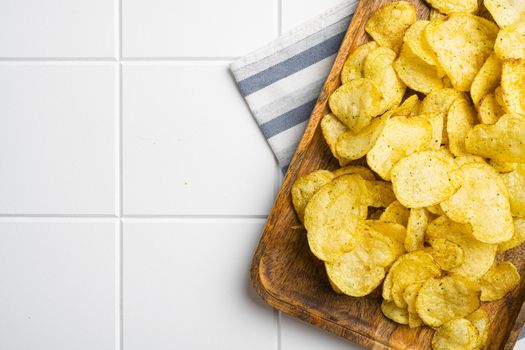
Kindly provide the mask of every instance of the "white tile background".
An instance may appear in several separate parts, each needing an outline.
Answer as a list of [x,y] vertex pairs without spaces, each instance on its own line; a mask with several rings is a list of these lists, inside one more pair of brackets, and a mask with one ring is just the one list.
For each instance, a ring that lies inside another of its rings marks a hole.
[[0,350],[120,350],[165,349],[276,350],[359,349],[355,345],[280,314],[267,307],[254,293],[247,278],[250,260],[282,176],[273,157],[227,71],[228,63],[333,5],[340,0],[2,0],[0,10]]

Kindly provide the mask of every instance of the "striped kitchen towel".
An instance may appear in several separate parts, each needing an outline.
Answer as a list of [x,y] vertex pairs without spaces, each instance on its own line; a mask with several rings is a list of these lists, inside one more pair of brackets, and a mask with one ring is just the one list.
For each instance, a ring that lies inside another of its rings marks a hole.
[[322,14],[317,18],[282,36],[258,50],[234,62],[230,67],[240,91],[275,155],[283,172],[287,169],[297,147],[324,82],[329,72],[359,0],[348,0]]

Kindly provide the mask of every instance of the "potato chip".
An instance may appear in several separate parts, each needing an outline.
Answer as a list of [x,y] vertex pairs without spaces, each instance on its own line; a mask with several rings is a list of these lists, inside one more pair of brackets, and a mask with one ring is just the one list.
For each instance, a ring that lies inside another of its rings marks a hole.
[[382,181],[367,181],[366,184],[368,191],[366,201],[369,206],[378,208],[381,207],[385,208],[389,206],[393,202],[396,200],[392,187],[391,183],[386,182]]
[[497,160],[493,159],[494,160],[490,160],[489,164],[497,171],[501,173],[508,173],[513,171],[517,169],[518,165],[518,163],[501,162]]
[[465,147],[465,139],[469,131],[471,130],[475,123],[476,116],[475,111],[466,98],[458,98],[450,107],[447,117],[447,129],[449,149],[456,157],[468,153]]
[[417,313],[409,313],[409,317],[408,324],[410,328],[414,328],[419,327],[423,325],[423,321],[422,321]]
[[407,226],[406,233],[406,238],[404,242],[405,249],[409,252],[417,250],[424,248],[425,232],[429,222],[430,216],[428,211],[424,208],[415,208],[410,210],[410,213]]
[[460,167],[466,164],[477,163],[486,164],[486,161],[481,157],[467,154],[456,157],[455,160],[456,164]]
[[336,150],[336,144],[339,137],[341,135],[349,129],[332,114],[328,114],[323,117],[320,124],[323,136],[326,142],[335,158],[339,160],[340,165],[343,166],[347,164],[352,160],[346,159],[337,155]]
[[369,53],[365,60],[363,71],[364,77],[369,79],[376,84],[380,91],[382,96],[382,110],[387,110],[399,106],[402,100],[406,90],[406,86],[398,77],[393,67],[393,63],[396,57],[396,53],[391,49],[383,47],[378,47]]
[[478,336],[478,332],[475,326],[469,321],[463,318],[459,318],[447,322],[437,329],[432,339],[432,350],[471,350],[475,349],[475,345],[479,343]]
[[394,302],[383,300],[381,307],[382,312],[384,316],[399,324],[405,324],[405,325],[409,323],[408,317],[409,317],[408,311],[406,309],[397,307]]
[[371,170],[362,166],[347,166],[333,171],[333,172],[334,177],[336,177],[347,174],[355,174],[360,175],[363,179],[372,181],[376,180],[375,176]]
[[441,268],[446,271],[449,271],[453,269],[462,265],[464,261],[464,254],[463,250],[460,245],[446,239],[439,238],[430,240],[429,241],[432,248],[430,252],[434,259]]
[[489,11],[496,22],[500,27],[505,27],[513,24],[521,20],[525,19],[525,3],[521,0],[484,0],[484,5]]
[[356,79],[363,78],[363,67],[365,60],[369,53],[378,47],[377,42],[371,41],[358,47],[357,47],[353,53],[349,55],[342,69],[341,76],[341,80],[343,84],[345,84],[351,81]]
[[464,318],[469,321],[475,326],[478,331],[478,341],[476,344],[476,348],[481,348],[485,346],[487,342],[489,334],[490,328],[490,320],[488,315],[486,311],[482,309],[477,310]]
[[418,115],[421,117],[427,119],[430,123],[432,127],[432,138],[428,148],[435,149],[439,150],[443,141],[443,136],[445,132],[444,126],[445,120],[445,113],[429,113],[425,114]]
[[441,205],[433,205],[435,206],[430,206],[426,208],[428,212],[429,212],[434,215],[441,216],[441,215],[445,215],[440,206]]
[[405,42],[402,47],[400,54],[394,64],[394,67],[398,76],[407,86],[413,90],[427,94],[438,89],[443,88],[443,82],[437,73],[435,66],[430,65],[416,55]]
[[458,189],[461,185],[461,174],[453,158],[440,151],[424,151],[414,153],[401,160],[393,167],[391,176],[394,192],[400,203],[409,208],[421,208],[437,204],[451,197]]
[[305,208],[308,202],[315,193],[322,187],[330,182],[335,177],[330,171],[322,170],[318,170],[306,175],[299,177],[294,183],[291,190],[293,204],[297,214],[301,222],[303,221]]
[[508,241],[503,242],[498,245],[498,253],[502,253],[506,251],[514,248],[522,244],[525,240],[525,218],[514,218],[514,232],[512,238]]
[[518,59],[525,58],[525,17],[523,20],[516,23],[511,26],[501,29],[497,37],[495,45],[494,50],[497,56],[502,59]]
[[494,94],[496,101],[505,113],[508,113],[509,111],[509,110],[505,103],[503,96],[503,90],[501,86],[499,86],[494,90]]
[[412,24],[406,32],[404,37],[404,41],[414,54],[424,61],[428,64],[434,66],[437,64],[437,59],[434,53],[430,47],[424,35],[424,31],[426,27],[430,22],[425,20],[419,20]]
[[408,223],[409,215],[409,210],[397,201],[395,201],[388,206],[380,217],[380,220],[384,222],[396,223],[406,227]]
[[403,244],[405,242],[406,232],[406,228],[400,224],[396,223],[380,221],[381,220],[368,220],[364,223],[368,226],[373,230],[393,239],[394,239]]
[[458,12],[462,12],[475,13],[478,8],[478,0],[426,0],[431,6],[439,11],[444,14],[449,14]]
[[500,117],[504,114],[504,110],[498,103],[494,94],[493,93],[489,93],[482,97],[479,103],[478,118],[481,123],[491,125],[496,123]]
[[460,266],[453,268],[450,272],[460,275],[469,279],[475,281],[484,275],[489,270],[493,263],[495,258],[497,245],[480,242],[473,237],[470,225],[462,224],[454,222],[445,216],[441,216],[430,223],[427,229],[426,235],[428,240],[445,239],[457,244],[462,248],[464,257],[463,262]]
[[396,116],[387,120],[386,124],[376,142],[374,146],[367,155],[367,160],[369,167],[385,180],[390,180],[390,174],[393,165],[403,158],[415,152],[422,150],[428,146],[432,136],[432,128],[430,124],[426,119],[418,117],[408,117]]
[[378,137],[386,124],[386,122],[392,114],[392,112],[386,112],[383,116],[373,119],[369,125],[357,133],[355,133],[349,130],[340,135],[336,143],[336,154],[342,158],[352,160],[356,160],[365,156],[375,144]]
[[519,164],[516,170],[509,173],[503,174],[500,175],[507,189],[509,196],[509,200],[510,204],[511,212],[513,216],[521,217],[525,217],[525,164]]
[[424,283],[419,292],[416,301],[416,308],[419,315],[425,324],[434,327],[438,327],[451,320],[468,315],[480,307],[479,291],[476,284],[460,276],[453,275],[440,278],[431,278]]
[[515,266],[510,262],[504,261],[496,265],[495,265],[480,279],[479,284],[481,291],[481,301],[495,301],[500,299],[517,287],[520,281],[520,275]]
[[428,25],[425,31],[426,37],[430,46],[436,54],[439,63],[443,68],[455,88],[460,91],[469,91],[472,83],[476,75],[492,52],[492,50],[499,28],[493,23],[483,18],[469,14],[463,13],[453,13],[448,18],[441,20],[433,20],[438,21],[434,26],[432,23]]
[[329,99],[330,108],[335,116],[342,122],[352,131],[356,133],[365,127],[370,124],[371,118],[380,114],[383,112],[381,102],[381,92],[371,80],[362,78],[351,81],[341,86],[333,92]]
[[488,165],[479,163],[474,163],[461,166],[463,182],[461,188],[448,199],[442,202],[441,206],[446,215],[456,222],[463,223],[468,223],[472,225],[473,234],[479,241],[487,243],[498,243],[506,241],[512,237],[513,227],[507,191],[503,182],[499,175],[493,168]]
[[525,61],[519,60],[508,60],[503,63],[501,83],[503,99],[505,107],[507,108],[509,113],[519,114],[525,116],[525,84],[522,83],[525,81]]
[[514,162],[521,163],[525,162],[525,116],[507,114],[503,116],[493,125],[476,125],[468,134],[465,141],[466,148],[468,152],[484,157],[494,159],[501,162]]
[[409,97],[398,107],[393,109],[393,115],[398,116],[413,116],[418,115],[420,106],[420,102],[418,96],[414,94]]
[[381,7],[372,15],[366,24],[365,29],[368,34],[381,46],[386,47],[398,52],[401,46],[405,32],[416,19],[416,8],[408,2],[404,1],[397,1]]
[[442,19],[446,17],[446,15],[440,12],[434,8],[431,8],[430,11],[429,18],[430,20],[437,19]]
[[417,296],[420,290],[424,283],[425,282],[419,282],[410,285],[406,287],[403,293],[403,297],[407,306],[407,310],[411,313],[416,313],[417,315],[416,304]]
[[455,100],[465,95],[451,88],[445,88],[432,91],[431,93],[426,96],[422,102],[421,109],[420,113],[448,113],[450,107]]
[[333,260],[346,251],[351,250],[360,239],[358,228],[367,216],[367,207],[363,200],[368,192],[365,181],[359,175],[344,175],[338,177],[315,193],[308,203],[305,210],[304,222],[311,251],[320,259],[326,261]]
[[478,106],[482,98],[487,94],[494,90],[499,84],[501,78],[502,64],[499,58],[495,54],[491,54],[487,59],[475,77],[472,83],[470,93],[473,101],[476,106]]

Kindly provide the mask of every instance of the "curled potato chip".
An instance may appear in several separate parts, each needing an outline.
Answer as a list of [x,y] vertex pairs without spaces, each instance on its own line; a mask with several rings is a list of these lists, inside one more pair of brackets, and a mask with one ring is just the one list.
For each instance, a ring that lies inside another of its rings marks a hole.
[[333,260],[346,251],[351,250],[356,244],[360,238],[358,228],[367,216],[367,205],[362,201],[368,190],[364,179],[357,175],[344,175],[338,177],[315,193],[306,206],[304,220],[304,225],[307,231],[307,237],[311,251],[320,259],[326,261]]
[[409,252],[417,250],[424,248],[425,234],[426,229],[428,225],[430,217],[429,212],[424,208],[414,208],[410,210],[410,212],[406,232],[406,237],[404,243],[405,249]]
[[381,46],[386,47],[398,52],[401,46],[405,32],[416,19],[416,9],[413,5],[406,1],[398,1],[383,6],[376,11],[370,18],[366,24],[365,29],[368,34]]
[[430,211],[430,213],[438,216],[445,215],[440,206],[441,205],[433,205],[435,206],[430,206],[426,208],[429,213]]
[[478,341],[476,344],[476,348],[482,349],[486,344],[488,339],[490,328],[490,320],[488,315],[486,311],[482,309],[479,309],[474,312],[466,317],[464,318],[469,321],[475,326],[478,331]]
[[352,131],[356,133],[365,127],[370,124],[371,118],[382,113],[381,97],[381,92],[371,80],[363,78],[359,78],[351,81],[341,86],[333,92],[329,99],[330,108],[335,116],[347,126]]
[[441,145],[443,142],[443,136],[445,131],[444,126],[445,128],[444,122],[445,124],[445,117],[444,113],[429,113],[425,114],[418,115],[428,120],[432,127],[432,138],[430,143],[429,148],[434,149],[440,149]]
[[489,164],[497,171],[501,173],[506,173],[511,172],[517,169],[518,165],[518,163],[514,163],[502,162],[492,159],[494,160],[490,160]]
[[485,160],[481,157],[467,154],[456,157],[455,160],[456,164],[460,167],[466,164],[476,163],[487,164]]
[[393,115],[398,116],[414,116],[418,114],[419,112],[420,104],[419,97],[415,94],[409,97],[398,107],[393,110]]
[[519,114],[525,116],[525,84],[522,83],[525,81],[525,61],[519,60],[508,60],[503,63],[501,83],[504,104],[510,113]]
[[409,314],[406,309],[397,307],[394,302],[383,300],[381,307],[382,312],[384,316],[395,322],[399,324],[405,324],[405,325],[409,323]]
[[454,222],[445,216],[441,216],[433,221],[429,224],[426,233],[428,240],[445,239],[457,244],[463,249],[463,262],[460,266],[453,268],[450,272],[460,275],[469,279],[475,281],[484,275],[490,268],[494,262],[497,246],[493,244],[482,243],[473,237],[470,225],[462,224]]
[[503,182],[499,175],[493,168],[488,165],[479,163],[466,164],[461,167],[463,180],[461,188],[449,198],[441,203],[441,207],[448,217],[457,222],[462,223],[468,223],[472,225],[473,233],[474,237],[482,242],[489,243],[498,243],[506,241],[512,237],[513,227],[507,191]]
[[394,239],[403,244],[405,241],[406,231],[405,227],[400,224],[391,222],[386,222],[378,220],[368,220],[364,223],[367,225],[373,230],[378,232],[386,236]]
[[504,114],[504,110],[498,103],[494,94],[493,93],[489,93],[482,97],[479,103],[478,118],[481,123],[491,125],[496,123],[500,117]]
[[421,150],[427,147],[432,137],[432,128],[430,124],[426,119],[418,117],[408,117],[396,116],[387,120],[386,124],[372,149],[367,153],[367,162],[370,168],[385,180],[390,180],[390,175],[393,165],[403,158],[413,153]]
[[418,20],[410,26],[410,27],[406,32],[404,37],[404,41],[414,54],[424,61],[428,64],[434,66],[437,64],[437,59],[434,53],[430,47],[424,35],[424,31],[429,22],[425,20]]
[[415,313],[417,314],[416,304],[417,296],[420,290],[424,283],[425,282],[419,282],[410,285],[406,287],[403,293],[403,297],[407,306],[407,310],[411,313]]
[[409,319],[408,324],[410,328],[415,328],[423,325],[423,323],[418,314],[416,313],[409,313]]
[[360,175],[363,179],[373,181],[376,179],[372,171],[362,166],[347,166],[333,171],[333,172],[334,177],[336,177],[347,174],[355,174]]
[[413,90],[427,94],[438,89],[443,88],[443,82],[437,73],[435,66],[430,65],[416,55],[406,43],[402,47],[400,54],[394,64],[394,67],[399,78],[409,87]]
[[365,156],[374,145],[378,137],[386,124],[386,122],[392,114],[392,112],[386,112],[383,116],[373,119],[370,124],[357,133],[355,133],[349,130],[341,134],[337,140],[335,149],[337,154],[344,159],[356,160]]
[[446,15],[440,12],[436,9],[431,7],[429,17],[430,20],[437,19],[442,19],[446,17]]
[[479,290],[476,284],[460,276],[451,275],[440,278],[431,278],[424,283],[419,292],[416,301],[416,308],[419,315],[425,324],[434,327],[438,327],[451,320],[466,316],[480,307]]
[[508,107],[506,106],[505,101],[503,97],[503,90],[501,86],[499,86],[494,90],[494,94],[496,101],[501,108],[505,113],[508,113],[509,111]]
[[293,204],[297,214],[301,222],[303,221],[305,208],[308,202],[315,193],[322,187],[330,182],[335,177],[330,171],[324,170],[318,170],[306,175],[299,177],[294,183],[291,190]]
[[497,56],[502,59],[518,59],[525,58],[525,17],[524,19],[510,26],[504,28],[500,30],[497,37],[495,45],[494,50]]
[[380,217],[380,221],[387,222],[396,223],[406,227],[408,222],[409,216],[409,209],[405,208],[399,201],[395,201],[389,205],[385,210]]
[[463,318],[459,318],[447,322],[437,329],[432,339],[432,350],[471,350],[475,349],[475,345],[479,343],[478,336],[478,332],[475,326],[469,321]]
[[509,199],[511,210],[512,216],[525,217],[525,164],[519,164],[516,170],[505,174],[500,175],[507,189],[509,195]]
[[396,198],[392,189],[392,185],[390,183],[382,181],[367,181],[366,184],[368,190],[368,194],[366,200],[369,206],[378,208],[382,207],[386,208],[393,202],[397,199]]
[[507,114],[503,116],[493,125],[477,125],[469,131],[465,141],[466,150],[470,153],[502,162],[514,162],[521,163],[525,162],[525,116]]
[[465,138],[474,125],[476,116],[473,108],[467,100],[466,98],[458,98],[450,107],[447,117],[447,129],[449,149],[456,157],[468,153],[465,147]]
[[481,301],[495,301],[501,299],[508,293],[518,286],[520,279],[520,275],[515,266],[510,262],[504,261],[496,265],[495,265],[480,279],[479,284],[481,291]]
[[422,102],[421,109],[420,113],[448,113],[450,107],[455,100],[463,96],[463,94],[451,88],[444,88],[442,89],[434,90],[424,98]]
[[455,88],[460,91],[469,91],[472,83],[476,75],[492,52],[492,50],[499,28],[493,23],[483,18],[469,14],[463,13],[453,13],[448,18],[441,20],[434,20],[427,27],[425,31],[426,37],[430,46],[436,54],[439,63],[443,68]]
[[331,152],[335,158],[339,160],[340,165],[343,166],[347,164],[352,160],[346,159],[337,155],[336,150],[336,144],[339,137],[349,129],[332,114],[328,114],[323,117],[320,124],[323,136]]
[[439,238],[430,240],[429,241],[432,248],[430,251],[431,254],[440,267],[445,271],[449,271],[459,266],[463,263],[464,259],[464,254],[463,250],[460,245],[446,239]]
[[495,89],[499,84],[501,78],[502,64],[499,58],[495,54],[491,54],[487,59],[475,77],[472,83],[470,93],[473,101],[476,106],[478,106],[482,98],[487,94]]
[[426,0],[431,6],[439,11],[444,14],[449,14],[458,12],[462,12],[473,13],[477,11],[478,7],[478,0]]
[[391,176],[394,192],[400,203],[409,208],[421,208],[437,204],[451,197],[458,189],[461,185],[461,174],[453,158],[440,151],[424,151],[414,153],[401,160],[393,167]]
[[498,25],[498,26],[503,27],[516,23],[517,21],[525,19],[525,3],[521,0],[484,0],[484,4]]
[[502,253],[506,251],[514,248],[522,244],[525,240],[525,219],[521,218],[514,218],[514,232],[512,238],[508,241],[503,242],[498,245],[498,253]]
[[342,69],[341,76],[341,80],[344,85],[354,79],[363,78],[363,66],[366,58],[369,53],[378,47],[377,42],[371,41],[356,48],[354,52],[350,54],[345,63]]

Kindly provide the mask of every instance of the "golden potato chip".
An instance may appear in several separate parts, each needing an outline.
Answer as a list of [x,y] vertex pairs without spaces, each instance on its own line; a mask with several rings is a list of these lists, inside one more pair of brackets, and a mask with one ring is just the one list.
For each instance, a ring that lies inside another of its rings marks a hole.
[[479,290],[476,284],[460,276],[452,275],[441,278],[432,278],[426,281],[421,288],[416,299],[416,308],[418,314],[425,324],[434,327],[439,327],[450,320],[466,316],[480,307]]
[[437,19],[442,19],[446,17],[446,15],[440,12],[436,9],[431,7],[429,17],[430,20]]
[[360,159],[366,155],[374,145],[378,137],[386,124],[386,122],[393,113],[389,111],[384,114],[383,116],[373,119],[369,125],[357,133],[355,133],[349,130],[340,135],[336,143],[336,154],[345,159],[354,160]]
[[381,220],[368,220],[364,223],[368,226],[373,230],[382,234],[386,236],[396,240],[402,244],[405,242],[406,232],[406,228],[402,225],[397,223],[380,221]]
[[522,244],[525,240],[525,218],[514,218],[514,232],[512,238],[508,241],[498,244],[498,253],[502,253],[506,251],[514,248]]
[[407,306],[407,310],[411,313],[416,313],[417,315],[416,304],[417,296],[420,290],[424,283],[425,282],[418,282],[407,286],[403,293],[403,297]]
[[345,63],[342,69],[341,76],[341,80],[344,85],[354,79],[363,78],[363,66],[366,58],[369,53],[373,50],[378,47],[377,42],[371,41],[356,48],[354,52],[350,54]]
[[521,0],[484,0],[484,4],[498,25],[498,26],[503,27],[514,24],[518,21],[525,19],[525,3]]
[[394,192],[400,203],[409,208],[421,208],[437,204],[451,197],[458,189],[461,185],[461,173],[453,158],[440,151],[424,151],[414,153],[401,160],[393,167],[391,176]]
[[311,251],[320,259],[326,261],[333,260],[346,251],[351,250],[360,239],[360,232],[359,228],[367,215],[367,205],[363,202],[368,191],[364,180],[359,175],[344,175],[338,177],[315,193],[306,206],[304,220],[304,225],[307,231],[307,237]]
[[460,91],[469,91],[472,83],[476,75],[492,52],[492,50],[499,28],[493,23],[483,18],[469,14],[463,13],[453,13],[448,18],[441,20],[433,20],[438,22],[434,25],[430,22],[425,31],[426,37],[430,46],[436,54],[439,63],[443,68],[455,88]]
[[427,229],[426,235],[428,240],[442,239],[446,239],[457,244],[462,248],[464,257],[463,262],[460,266],[453,268],[450,272],[460,275],[469,279],[475,281],[484,275],[490,268],[494,262],[497,245],[484,243],[479,241],[473,237],[471,226],[454,222],[445,216],[441,216],[430,223]]
[[352,131],[356,133],[365,127],[370,124],[371,118],[382,113],[381,97],[381,92],[371,80],[362,78],[351,81],[341,86],[333,92],[329,99],[330,108],[335,116],[347,126]]
[[480,349],[485,346],[488,339],[490,328],[490,320],[488,315],[486,311],[482,309],[477,310],[464,318],[469,321],[475,326],[478,331],[478,341],[475,347]]
[[478,0],[426,0],[431,6],[439,11],[444,14],[448,14],[460,12],[475,13],[478,8]]
[[499,175],[493,168],[488,165],[479,163],[461,165],[463,182],[461,188],[449,198],[441,203],[441,206],[446,215],[456,222],[463,223],[468,223],[472,225],[472,233],[479,241],[487,243],[498,243],[506,241],[512,237],[513,229],[512,219],[507,191],[503,182]]
[[337,294],[344,294],[342,290],[338,289],[340,288],[336,286],[338,285],[335,285],[332,281],[328,275],[328,280],[331,287]]
[[418,116],[427,119],[430,123],[432,127],[432,138],[428,148],[439,150],[443,141],[443,136],[445,131],[444,129],[445,117],[444,113],[428,113],[426,114],[422,114]]
[[509,110],[506,105],[503,96],[503,90],[501,86],[498,86],[494,91],[494,96],[498,104],[505,113],[508,113],[509,111]]
[[396,223],[406,227],[408,223],[409,215],[409,210],[397,201],[392,202],[385,210],[380,217],[380,220],[384,222]]
[[486,125],[480,124],[471,129],[466,138],[465,142],[466,148],[469,153],[496,160],[502,162],[514,162],[521,163],[525,162],[525,116],[507,114],[503,116],[493,125]]
[[445,215],[440,206],[441,205],[433,205],[435,206],[430,206],[426,208],[429,213],[430,211],[430,213],[438,216]]
[[418,314],[416,313],[409,313],[409,317],[408,324],[410,328],[414,328],[419,327],[423,325],[423,323]]
[[335,177],[330,171],[324,170],[318,170],[306,175],[299,177],[294,183],[291,190],[293,204],[297,214],[301,222],[303,221],[305,208],[308,202],[315,193],[322,187],[330,182]]
[[475,77],[472,83],[470,93],[473,101],[476,106],[478,106],[482,98],[487,94],[494,90],[499,84],[501,78],[502,64],[499,58],[495,54],[491,54],[487,59]]
[[434,66],[437,64],[437,59],[434,53],[430,47],[424,35],[424,31],[429,22],[425,20],[418,20],[410,26],[410,27],[406,32],[404,37],[404,41],[414,54],[424,61],[428,64]]
[[495,43],[494,50],[497,56],[502,59],[518,59],[525,58],[525,17],[522,20],[515,23],[500,30]]
[[378,47],[369,53],[365,60],[363,71],[364,77],[369,79],[376,84],[381,93],[382,97],[381,103],[382,105],[382,110],[387,110],[399,106],[402,100],[406,90],[406,86],[398,77],[393,67],[393,63],[396,57],[396,53],[391,49],[383,47]]
[[503,63],[501,83],[504,104],[510,113],[521,114],[519,115],[525,116],[525,84],[522,83],[525,81],[525,61],[521,60],[508,60]]
[[393,115],[398,116],[414,116],[418,114],[419,113],[420,103],[418,96],[415,94],[409,97],[398,107],[393,109]]
[[351,174],[355,174],[360,175],[363,179],[372,181],[376,180],[375,176],[371,170],[362,166],[347,166],[333,171],[334,178],[342,175]]
[[450,107],[447,117],[447,129],[449,149],[455,156],[460,156],[468,153],[465,147],[465,138],[474,125],[476,116],[475,111],[466,98],[458,98]]
[[500,117],[504,114],[504,110],[498,103],[494,94],[492,93],[488,93],[480,100],[478,114],[478,118],[481,123],[491,125],[496,123]]
[[490,160],[489,164],[497,171],[501,173],[506,173],[511,172],[517,169],[519,163],[515,163],[501,162],[497,160],[493,159],[494,160]]
[[409,323],[408,317],[409,317],[408,311],[406,309],[397,307],[394,302],[383,300],[381,307],[382,312],[384,316],[399,324],[403,324],[405,325]]
[[404,1],[398,1],[386,5],[377,10],[370,18],[366,24],[365,29],[368,34],[381,46],[386,47],[398,52],[401,46],[405,32],[416,19],[416,8],[408,2]]
[[455,100],[460,97],[464,96],[463,93],[457,91],[451,88],[445,88],[432,91],[431,93],[426,96],[422,102],[421,109],[420,113],[448,113],[450,107]]
[[367,181],[366,184],[368,191],[366,201],[369,206],[378,208],[382,207],[386,208],[393,202],[397,199],[396,198],[392,189],[392,184],[388,182],[380,181]]
[[341,166],[348,164],[351,160],[338,156],[336,152],[336,144],[339,137],[341,135],[349,129],[332,114],[328,114],[323,117],[320,124],[323,136],[333,155],[337,159],[338,159]]
[[487,164],[486,163],[486,162],[482,157],[471,155],[466,154],[456,157],[455,160],[456,164],[460,167],[466,164],[477,163]]
[[405,43],[402,48],[398,58],[394,63],[394,67],[398,76],[407,86],[413,90],[427,94],[438,89],[443,88],[443,82],[437,73],[435,66],[430,65],[413,53],[410,47]]
[[428,225],[430,217],[429,212],[424,208],[414,208],[410,210],[410,212],[406,232],[406,238],[404,242],[405,249],[409,252],[425,248],[424,247],[425,235],[426,229]]
[[509,199],[511,210],[513,216],[521,217],[525,217],[525,164],[518,164],[517,169],[509,173],[503,174],[500,175],[507,189],[509,195]]
[[495,265],[480,279],[479,284],[481,291],[481,301],[495,301],[500,299],[517,287],[520,281],[520,275],[515,266],[510,261],[504,261],[496,265]]
[[462,265],[464,261],[464,254],[463,250],[460,245],[446,239],[439,238],[430,240],[429,241],[432,248],[430,252],[434,259],[443,270],[448,271],[453,269]]
[[418,117],[410,117],[396,116],[387,120],[386,124],[372,149],[367,153],[367,162],[370,168],[385,180],[390,180],[390,174],[393,165],[403,158],[415,152],[425,149],[428,145],[432,136],[432,128],[430,124],[426,119]]
[[447,322],[437,329],[432,339],[432,350],[473,350],[479,342],[478,337],[478,332],[475,326],[469,321],[463,318],[459,318]]
[[[361,256],[368,255],[369,262],[372,264],[383,267],[388,267],[400,256],[405,253],[405,250],[402,243],[394,237],[390,237],[390,233],[386,235],[373,229],[366,224],[363,228],[364,232],[361,241],[354,250],[354,254],[357,254]],[[360,249],[363,252],[359,252]]]

